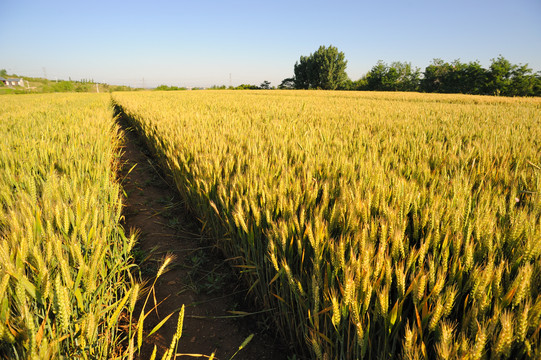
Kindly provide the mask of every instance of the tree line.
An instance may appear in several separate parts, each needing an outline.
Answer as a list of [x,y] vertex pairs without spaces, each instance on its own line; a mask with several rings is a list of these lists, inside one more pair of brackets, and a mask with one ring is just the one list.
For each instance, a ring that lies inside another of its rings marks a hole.
[[318,50],[308,56],[301,56],[294,66],[294,77],[283,80],[279,88],[286,89],[363,90],[386,91],[410,91],[444,93],[457,93],[487,95],[518,96],[541,96],[541,72],[535,72],[527,65],[513,64],[501,55],[492,60],[488,68],[482,67],[478,61],[464,63],[457,59],[450,63],[440,59],[435,59],[422,71],[419,67],[414,67],[408,62],[393,62],[389,64],[379,60],[367,74],[355,81],[350,80],[345,71],[347,64],[344,53],[332,45],[328,47],[320,46]]

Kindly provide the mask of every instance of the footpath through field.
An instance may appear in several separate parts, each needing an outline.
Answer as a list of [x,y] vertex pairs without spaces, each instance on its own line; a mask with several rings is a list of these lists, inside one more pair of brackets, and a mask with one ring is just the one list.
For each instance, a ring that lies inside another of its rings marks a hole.
[[[264,316],[247,315],[250,311],[243,303],[247,289],[238,284],[226,262],[204,239],[198,222],[188,214],[176,193],[170,186],[134,132],[120,121],[125,134],[122,171],[123,187],[126,194],[124,214],[125,220],[124,226],[127,230],[139,232],[139,244],[136,256],[144,278],[151,281],[165,256],[171,253],[174,257],[167,272],[159,278],[156,287],[156,300],[162,304],[145,321],[145,334],[169,314],[175,313],[158,332],[146,339],[139,359],[149,359],[155,344],[158,349],[156,360],[166,351],[176,329],[178,312],[183,304],[186,306],[183,330],[177,353],[209,355],[214,352],[217,359],[270,359],[287,359],[287,351],[277,343],[276,339],[258,330],[257,323],[264,326]],[[253,333],[253,339],[239,352],[239,346]],[[187,359],[195,357],[184,355],[176,359]]]

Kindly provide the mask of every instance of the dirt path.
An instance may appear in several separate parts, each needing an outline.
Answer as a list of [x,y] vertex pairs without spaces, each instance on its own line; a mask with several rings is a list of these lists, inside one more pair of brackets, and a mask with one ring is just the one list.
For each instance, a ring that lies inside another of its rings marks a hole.
[[[280,346],[275,338],[260,330],[265,327],[264,318],[252,315],[237,319],[232,311],[250,311],[244,303],[246,289],[238,284],[226,262],[202,235],[198,223],[187,212],[173,189],[167,183],[137,136],[121,121],[125,136],[123,163],[123,184],[126,195],[124,212],[125,228],[140,232],[139,245],[136,256],[144,277],[150,280],[154,277],[161,260],[169,253],[175,256],[169,271],[160,277],[156,286],[158,302],[164,300],[158,309],[158,317],[154,314],[145,321],[145,331],[150,331],[159,321],[172,312],[178,312],[183,303],[186,307],[183,333],[179,343],[179,353],[209,355],[216,351],[216,359],[230,359],[249,335],[255,334],[249,344],[236,355],[234,359],[287,359],[287,350]],[[160,331],[147,339],[139,359],[148,359],[154,346],[158,346],[158,360],[165,352],[176,329],[177,314],[174,314]],[[193,359],[194,357],[180,356],[176,359]]]

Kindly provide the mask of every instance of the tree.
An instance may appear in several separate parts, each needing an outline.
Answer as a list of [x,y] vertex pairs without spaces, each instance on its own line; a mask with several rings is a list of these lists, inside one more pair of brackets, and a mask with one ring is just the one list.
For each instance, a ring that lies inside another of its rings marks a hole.
[[507,95],[511,84],[511,80],[512,74],[514,67],[507,59],[500,55],[497,59],[491,59],[491,63],[489,71],[489,76],[488,89],[491,94],[498,95]]
[[355,91],[364,90],[368,90],[366,76],[364,76],[359,79],[355,81],[352,80],[348,78],[338,89],[339,90],[351,90]]
[[6,70],[5,69],[1,69],[0,72],[0,77],[7,77],[8,75]]
[[350,90],[368,90],[368,83],[367,78],[368,77],[364,76],[359,79],[355,81],[352,81]]
[[188,89],[184,87],[170,86],[165,85],[161,85],[157,87],[156,86],[155,90],[160,91],[171,91],[182,90],[186,90]]
[[526,65],[521,64],[517,65],[512,64],[501,55],[497,58],[493,59],[488,74],[489,81],[488,84],[488,93],[490,94],[510,96],[539,96],[539,76],[533,73],[526,63]]
[[487,94],[488,71],[481,66],[478,61],[466,63],[462,63],[459,59],[455,60],[451,63],[447,63],[440,59],[434,59],[432,64],[426,67],[421,85],[423,91],[429,92],[450,93],[481,94]]
[[482,94],[486,93],[486,85],[488,73],[486,69],[481,66],[478,61],[477,61],[466,64],[461,64],[460,70],[460,85],[457,91],[461,93],[472,94]]
[[312,89],[317,88],[322,89],[333,90],[344,87],[348,78],[345,70],[347,66],[347,61],[343,52],[338,51],[336,47],[331,45],[328,47],[320,46],[318,50],[308,56],[301,56],[299,61],[294,65],[294,72],[295,74],[294,81],[296,89]]
[[541,72],[537,72],[534,76],[534,80],[533,89],[532,87],[533,96],[541,96]]
[[390,91],[417,91],[420,83],[420,70],[417,68],[412,68],[411,64],[406,62],[393,62],[390,66],[380,60],[371,70],[366,77],[367,88],[371,90]]
[[369,90],[373,90],[377,91],[382,90],[386,90],[384,83],[386,82],[385,78],[388,71],[388,67],[383,61],[379,60],[376,65],[372,67],[372,68],[366,77],[367,81],[367,86]]
[[451,69],[449,64],[445,62],[441,59],[433,59],[432,64],[431,64],[425,68],[423,79],[421,82],[421,87],[423,91],[428,92],[445,92],[444,90],[448,79],[447,76]]
[[311,57],[303,56],[300,57],[300,61],[295,63],[294,70],[294,80],[295,88],[300,89],[308,89],[312,87],[315,82],[314,63]]
[[286,78],[278,85],[278,89],[294,89],[295,87],[295,79],[293,78]]
[[265,80],[262,84],[261,82],[260,89],[267,89],[265,90],[271,89],[270,85],[271,83],[269,81]]
[[420,84],[420,69],[412,67],[411,63],[405,62],[397,62],[392,63],[390,67],[394,74],[394,86],[397,91],[418,91]]
[[242,84],[234,88],[234,90],[256,90],[260,88],[255,85],[247,84]]

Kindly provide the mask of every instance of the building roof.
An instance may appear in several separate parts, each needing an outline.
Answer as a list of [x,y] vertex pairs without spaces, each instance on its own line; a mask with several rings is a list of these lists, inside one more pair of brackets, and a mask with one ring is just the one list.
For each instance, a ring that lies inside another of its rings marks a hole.
[[2,77],[0,77],[0,81],[5,81],[8,80]]
[[10,78],[12,79],[8,79],[8,81],[13,81],[18,82],[23,79],[19,78]]

